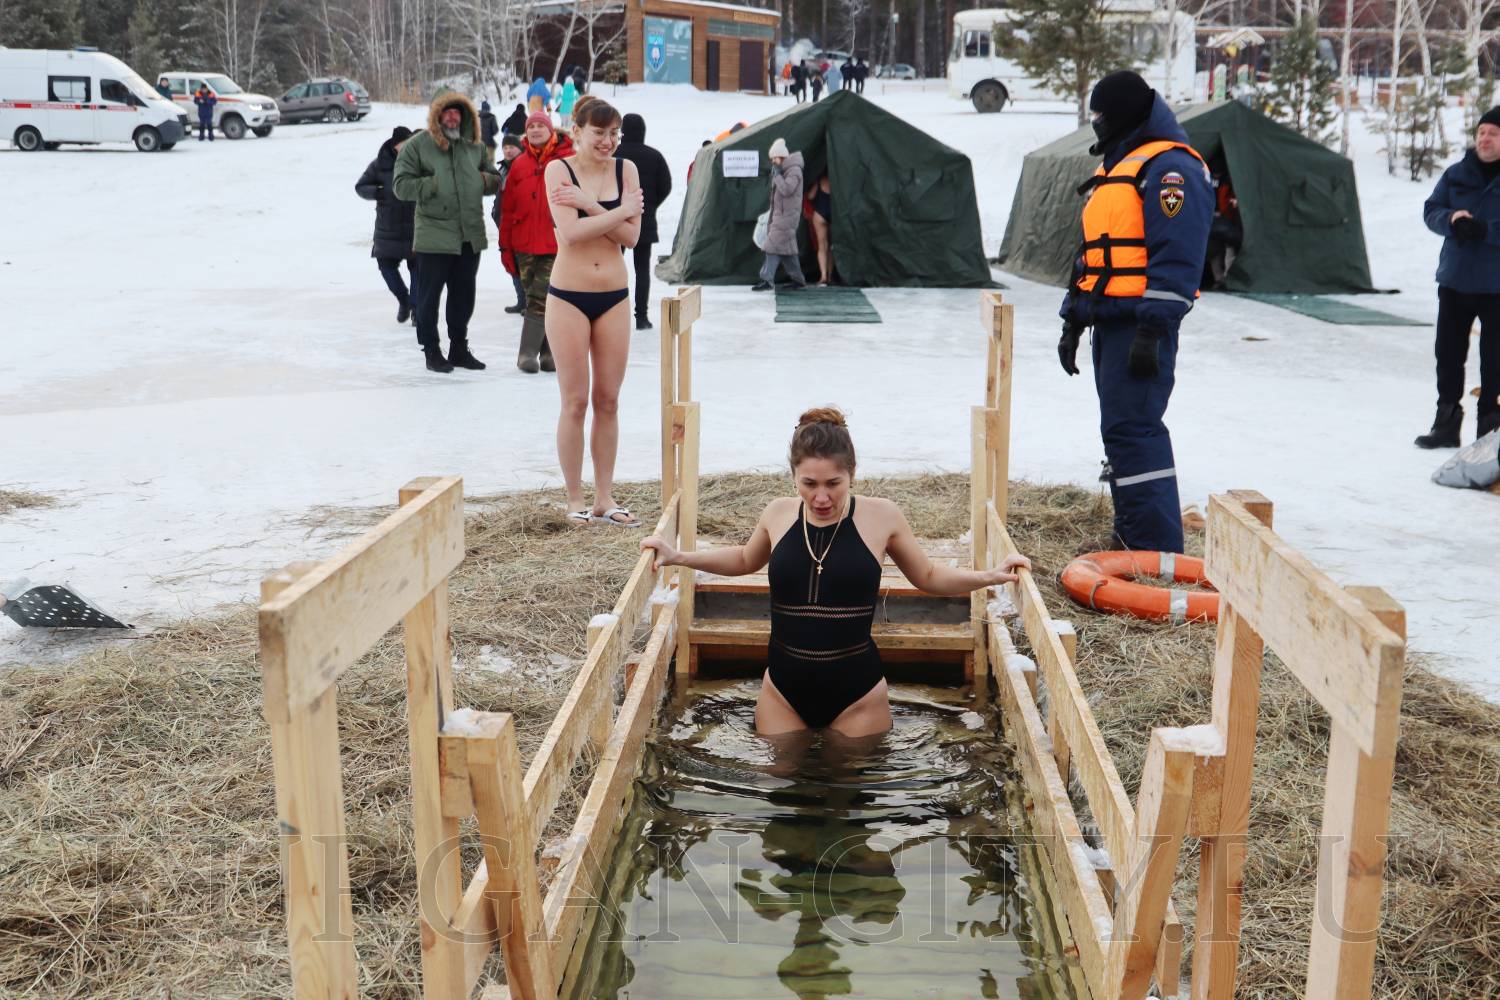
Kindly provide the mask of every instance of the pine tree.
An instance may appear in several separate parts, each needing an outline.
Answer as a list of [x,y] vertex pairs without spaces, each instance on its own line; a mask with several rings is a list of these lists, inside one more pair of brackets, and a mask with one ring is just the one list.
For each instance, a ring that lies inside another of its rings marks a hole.
[[1262,109],[1269,117],[1326,146],[1334,142],[1339,103],[1337,69],[1319,57],[1316,18],[1305,14],[1285,38],[1271,67],[1269,86],[1263,97]]
[[13,48],[71,48],[81,42],[80,0],[7,0],[3,9],[3,18],[0,22],[0,43]]
[[1008,5],[1012,15],[1010,24],[998,31],[997,45],[1006,56],[1018,61],[1030,76],[1040,79],[1048,89],[1061,96],[1076,99],[1079,125],[1088,120],[1087,102],[1093,84],[1111,71],[1134,68],[1128,31],[1105,23],[1105,0],[1016,0]]

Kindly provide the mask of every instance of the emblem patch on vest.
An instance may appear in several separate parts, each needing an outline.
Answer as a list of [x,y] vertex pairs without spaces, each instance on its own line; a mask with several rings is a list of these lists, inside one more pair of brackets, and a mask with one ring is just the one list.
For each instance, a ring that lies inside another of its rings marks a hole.
[[1163,187],[1160,191],[1159,198],[1162,211],[1167,218],[1174,218],[1180,211],[1186,199],[1183,190],[1178,187]]

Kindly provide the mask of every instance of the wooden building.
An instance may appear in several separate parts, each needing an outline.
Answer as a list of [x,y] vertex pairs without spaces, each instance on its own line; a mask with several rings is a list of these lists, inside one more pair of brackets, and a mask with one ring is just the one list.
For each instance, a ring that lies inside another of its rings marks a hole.
[[626,0],[628,81],[690,83],[701,90],[769,93],[769,70],[780,25],[780,15],[774,10],[703,0]]

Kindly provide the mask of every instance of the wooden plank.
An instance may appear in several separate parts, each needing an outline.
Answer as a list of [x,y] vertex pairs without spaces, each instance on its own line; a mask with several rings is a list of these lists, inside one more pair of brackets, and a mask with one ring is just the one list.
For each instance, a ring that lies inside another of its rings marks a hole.
[[[685,552],[695,551],[697,546],[699,451],[699,403],[677,403],[673,408],[674,437],[681,428],[681,475],[678,517],[679,535],[678,550]],[[679,598],[677,608],[677,643],[675,672],[684,678],[693,676],[689,635],[694,613],[695,571],[687,567],[677,567],[677,586]]]
[[702,317],[702,293],[701,286],[681,286],[674,300],[678,306],[673,316],[673,332],[678,333],[687,330]]
[[557,715],[553,720],[525,776],[524,785],[528,818],[527,835],[533,843],[537,842],[560,797],[588,734],[588,727],[611,694],[609,681],[622,666],[626,647],[620,622],[615,620],[605,625],[598,640],[590,650]]
[[266,704],[267,718],[284,722],[294,710],[309,704],[460,564],[464,553],[462,480],[456,476],[438,480],[380,524],[291,585],[259,609],[262,670],[271,673],[273,700]]
[[[496,910],[496,922],[510,991],[517,1000],[535,1000],[556,995],[550,948],[542,938],[543,920],[534,853],[535,842],[526,833],[524,792],[520,780],[521,767],[510,713],[476,713],[472,733],[443,735],[443,742],[462,742],[467,761],[486,868],[485,897]],[[458,990],[444,995],[450,999],[469,995],[473,984],[463,983]]]
[[[353,942],[353,924],[349,876],[335,688],[330,686],[309,704],[293,712],[289,721],[270,723],[287,931],[294,996],[299,1000],[352,1000],[357,994],[357,962]],[[315,566],[296,563],[262,581],[261,602],[272,602]],[[330,867],[329,851],[337,856]],[[280,705],[286,704],[282,691]]]
[[559,867],[559,876],[552,884],[543,907],[544,925],[553,950],[553,967],[559,978],[575,943],[589,906],[598,905],[596,897],[612,843],[613,834],[623,816],[631,781],[638,768],[645,737],[665,689],[668,668],[675,645],[676,619],[665,614],[654,628],[601,759],[600,765],[571,831]]
[[1356,739],[1362,752],[1371,753],[1376,749],[1377,707],[1399,693],[1404,652],[1401,640],[1352,597],[1264,525],[1235,498],[1216,494],[1209,498],[1205,572],[1226,601],[1251,623],[1336,724]]
[[1052,756],[1046,750],[1044,726],[1021,670],[1009,662],[1006,653],[1015,651],[1004,629],[991,629],[991,652],[1008,730],[1013,734],[1023,780],[1034,804],[1030,811],[1037,840],[1048,854],[1087,983],[1097,998],[1108,998],[1107,955],[1104,943],[1112,931],[1113,919],[1084,847],[1085,843],[1069,798]]
[[677,358],[676,363],[676,399],[679,405],[692,399],[692,370],[691,357],[692,329],[691,325],[686,325],[676,335]]
[[1182,730],[1157,729],[1152,732],[1138,794],[1134,836],[1119,875],[1123,876],[1116,902],[1113,933],[1109,949],[1109,996],[1125,1000],[1144,1000],[1150,984],[1159,949],[1177,863],[1189,811],[1196,754],[1190,742],[1181,736]]
[[[1377,946],[1396,747],[1400,692],[1399,686],[1391,698],[1377,706],[1379,745],[1374,753],[1363,753],[1352,736],[1337,726],[1332,729],[1326,780],[1315,906],[1306,995],[1339,1000],[1366,1000],[1370,995]],[[1350,588],[1350,594],[1397,636],[1406,636],[1405,611],[1379,588]]]
[[[982,407],[974,407],[971,411],[970,551],[969,568],[979,571],[987,570],[989,550],[985,540],[987,525],[985,513],[991,490],[988,474],[987,411]],[[970,620],[973,639],[972,675],[980,678],[980,684],[987,687],[988,665],[986,612],[988,589],[981,589],[970,593]]]
[[675,391],[676,383],[675,364],[676,356],[674,328],[676,312],[680,305],[674,298],[664,298],[661,304],[660,341],[661,466],[661,491],[663,504],[677,492],[677,472],[676,445],[673,434],[673,420],[672,405],[677,401]]
[[[1065,734],[1062,730],[1056,700],[1049,697],[1047,720],[1047,731],[1053,745],[1054,755],[1059,771],[1066,783],[1071,773],[1071,755]],[[1074,664],[1076,672],[1077,654],[1077,635],[1071,623],[1053,620],[1053,630],[1061,642],[1070,664]]]
[[[967,651],[972,649],[973,633],[967,622],[941,624],[876,622],[872,627],[872,635],[878,649],[946,650]],[[730,619],[700,619],[690,626],[688,641],[694,645],[718,645],[765,646],[769,640],[771,623],[767,620]]]
[[488,875],[486,864],[481,860],[466,890],[453,920],[462,940],[465,990],[463,997],[469,997],[482,976],[490,956],[499,944],[499,931],[497,925],[497,908],[487,899]]
[[992,412],[987,436],[989,448],[989,477],[996,509],[1004,522],[1008,506],[1009,449],[1012,401],[1013,346],[1014,342],[1014,306],[1004,303],[999,293],[989,293],[982,297],[982,318],[989,335],[989,344],[985,404]]

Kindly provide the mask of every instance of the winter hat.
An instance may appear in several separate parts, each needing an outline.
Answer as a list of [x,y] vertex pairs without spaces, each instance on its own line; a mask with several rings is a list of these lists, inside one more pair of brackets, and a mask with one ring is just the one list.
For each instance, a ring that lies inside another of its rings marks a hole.
[[490,112],[491,108],[490,103],[486,100],[482,100],[480,108],[481,112],[486,113]]
[[545,125],[550,129],[553,125],[550,115],[545,111],[540,110],[531,113],[526,119],[525,128],[530,128],[533,124],[538,123]]
[[520,138],[514,135],[507,134],[502,137],[501,143],[502,147],[510,146],[518,148],[522,148],[522,143]]
[[637,143],[644,142],[646,133],[646,125],[642,116],[634,113],[623,115],[621,126],[621,137],[623,141]]
[[769,158],[786,157],[790,155],[788,147],[784,139],[779,137],[774,140],[769,149],[768,154]]
[[403,142],[409,138],[412,134],[412,130],[404,126],[397,126],[392,130],[391,137],[391,142],[398,143]]
[[1488,124],[1500,127],[1500,105],[1497,105],[1485,113],[1479,120],[1478,125]]
[[1122,70],[1107,75],[1096,84],[1090,98],[1089,109],[1100,114],[1100,121],[1096,122],[1094,128],[1098,141],[1090,151],[1095,155],[1105,153],[1130,132],[1146,121],[1154,105],[1155,92],[1140,75],[1132,71]]

